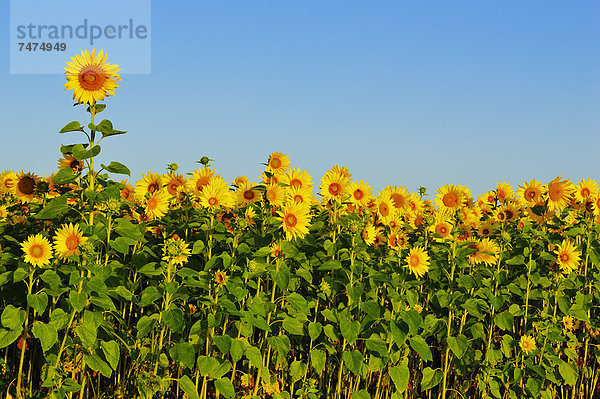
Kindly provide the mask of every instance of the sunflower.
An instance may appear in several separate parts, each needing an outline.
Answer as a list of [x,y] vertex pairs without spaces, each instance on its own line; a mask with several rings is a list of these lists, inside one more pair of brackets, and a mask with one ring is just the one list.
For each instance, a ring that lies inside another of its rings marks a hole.
[[213,210],[221,208],[231,208],[234,202],[231,194],[228,189],[227,184],[221,177],[213,179],[208,185],[204,186],[199,198],[200,203],[203,207],[212,209]]
[[563,240],[561,244],[557,246],[557,250],[553,252],[557,255],[557,263],[561,268],[563,273],[567,274],[577,269],[579,265],[580,260],[581,252],[577,250],[572,242],[568,240]]
[[17,198],[18,198],[23,202],[30,202],[34,200],[34,196],[37,185],[39,183],[39,179],[36,175],[32,173],[27,173],[21,172],[17,175],[17,179],[14,186],[14,192]]
[[505,200],[509,198],[513,195],[514,191],[511,185],[505,181],[504,181],[497,183],[496,192],[496,196],[500,202],[504,202]]
[[24,260],[31,265],[41,267],[47,264],[49,264],[52,257],[52,249],[49,240],[41,234],[34,235],[30,235],[25,242],[20,245],[25,254]]
[[393,249],[398,250],[400,250],[406,248],[407,244],[407,239],[405,233],[403,232],[399,229],[392,229],[388,237],[388,246]]
[[392,201],[393,205],[396,209],[402,213],[407,209],[407,203],[409,196],[406,188],[402,186],[389,186],[379,191],[379,197],[389,197]]
[[145,213],[150,220],[160,218],[165,215],[168,210],[169,206],[169,202],[170,196],[165,190],[160,190],[154,192],[149,196],[145,202]]
[[68,256],[79,255],[79,251],[78,246],[83,244],[88,240],[83,234],[80,229],[78,224],[74,225],[70,223],[62,226],[56,233],[54,240],[54,250],[58,255],[59,257],[63,259]]
[[281,175],[286,172],[290,165],[290,161],[289,157],[285,154],[278,152],[273,152],[269,157],[267,168],[268,171],[276,175]]
[[545,188],[539,180],[532,179],[528,182],[524,182],[519,188],[517,192],[520,198],[530,204],[534,204],[539,203],[545,191]]
[[357,206],[366,206],[368,202],[371,198],[372,192],[371,187],[364,181],[360,180],[351,182],[348,187],[348,191],[350,194],[349,201],[353,204]]
[[312,179],[310,175],[307,171],[296,168],[291,168],[285,175],[281,176],[281,182],[288,185],[291,188],[299,188],[312,190],[313,186]]
[[58,169],[61,169],[69,167],[70,168],[75,172],[76,172],[82,169],[84,165],[84,162],[76,159],[72,154],[63,154],[63,158],[59,158],[58,161]]
[[0,194],[15,194],[15,186],[18,179],[17,174],[11,170],[5,170],[0,176]]
[[257,201],[260,199],[260,192],[253,188],[257,185],[251,181],[246,180],[237,184],[236,197],[236,202],[241,206],[247,205]]
[[312,189],[307,188],[292,187],[286,190],[286,195],[287,197],[286,202],[304,203],[306,205],[310,206],[312,202],[313,196]]
[[568,331],[571,331],[575,329],[575,325],[574,320],[571,316],[567,315],[565,315],[564,317],[563,315],[562,321],[564,329]]
[[536,349],[536,344],[534,338],[531,337],[527,335],[523,335],[520,340],[519,345],[521,349],[525,354],[529,354],[530,353]]
[[339,174],[347,179],[351,179],[352,175],[349,171],[347,166],[334,165],[329,171],[335,174]]
[[8,215],[8,210],[6,206],[4,205],[0,205],[0,221],[4,221]]
[[479,225],[478,229],[478,235],[481,237],[488,237],[495,233],[497,229],[495,225],[492,221],[492,220],[488,219]]
[[571,183],[568,179],[564,180],[560,180],[562,176],[559,176],[554,179],[548,184],[548,206],[549,210],[556,210],[560,211],[570,203],[571,196],[574,190]]
[[255,224],[255,220],[256,214],[255,210],[251,207],[247,207],[245,212],[244,215],[244,219],[248,227],[253,227]]
[[449,213],[454,212],[462,206],[464,202],[464,198],[463,191],[460,186],[458,186],[451,184],[447,184],[442,187],[438,190],[435,202],[440,212]]
[[310,209],[306,204],[288,203],[282,207],[279,213],[279,218],[281,221],[284,232],[287,240],[291,240],[297,237],[302,238],[307,234],[310,221],[309,213]]
[[375,210],[378,216],[379,220],[383,223],[387,225],[390,220],[394,219],[396,211],[390,198],[382,197],[378,197],[375,201]]
[[282,186],[278,184],[269,184],[266,188],[264,195],[265,199],[269,202],[271,206],[281,206],[285,202],[286,196],[286,192]]
[[188,244],[181,239],[177,237],[174,237],[167,239],[163,246],[163,255],[162,259],[168,263],[172,265],[177,265],[182,266],[187,260],[191,254],[191,251]]
[[411,249],[408,255],[405,260],[407,263],[406,267],[408,267],[411,273],[415,275],[419,278],[423,276],[428,272],[429,268],[429,257],[424,248],[419,246],[416,246]]
[[215,177],[215,173],[214,169],[210,169],[208,166],[204,166],[204,167],[196,169],[192,174],[191,178],[188,179],[187,184],[189,192],[193,193],[196,197],[199,197],[205,186],[209,184],[212,178]]
[[136,183],[135,196],[140,200],[146,196],[147,193],[152,194],[163,189],[164,183],[162,176],[156,172],[149,172],[144,174],[142,178]]
[[279,176],[279,177],[271,172],[262,170],[264,171],[261,171],[261,178],[263,183],[266,184],[276,184],[279,182],[279,178],[285,175]]
[[373,224],[369,223],[365,227],[362,232],[362,237],[364,241],[367,245],[373,245],[375,242],[375,238],[376,240],[377,233],[376,229]]
[[120,181],[121,187],[120,191],[121,197],[126,201],[130,202],[134,202],[135,190],[132,184],[126,179]]
[[319,186],[321,194],[325,200],[341,202],[346,195],[348,190],[348,177],[342,172],[337,172],[333,168],[325,173],[322,178],[320,186]]
[[413,193],[410,193],[407,198],[406,201],[406,206],[409,212],[416,213],[420,213],[424,210],[423,201]]
[[181,192],[180,187],[185,187],[186,183],[186,179],[183,175],[172,172],[163,176],[163,181],[166,181],[165,186],[169,194],[173,196],[177,196]]
[[442,241],[446,239],[450,238],[452,230],[452,225],[449,220],[447,216],[443,214],[439,214],[436,218],[434,222],[429,228],[431,232],[436,234],[438,236],[434,236],[435,241]]
[[82,50],[82,54],[71,58],[71,62],[67,62],[67,67],[65,67],[65,73],[67,81],[65,84],[65,90],[73,90],[73,99],[80,103],[92,105],[110,95],[114,95],[114,91],[119,85],[115,82],[121,80],[118,72],[121,68],[117,65],[112,65],[106,62],[107,57],[102,49],[97,55],[94,48],[91,54],[86,50]]
[[239,187],[243,184],[247,182],[248,182],[248,180],[247,176],[245,176],[241,175],[243,176],[238,176],[235,178],[234,179],[232,183],[234,186]]
[[492,241],[488,238],[484,238],[467,247],[477,250],[474,253],[469,255],[468,258],[469,264],[474,265],[478,264],[483,263],[487,265],[492,265],[496,263],[500,254],[500,248],[496,242]]
[[598,188],[598,184],[593,180],[587,178],[579,181],[578,185],[576,186],[575,195],[578,201],[585,203],[589,200],[598,196],[599,191]]

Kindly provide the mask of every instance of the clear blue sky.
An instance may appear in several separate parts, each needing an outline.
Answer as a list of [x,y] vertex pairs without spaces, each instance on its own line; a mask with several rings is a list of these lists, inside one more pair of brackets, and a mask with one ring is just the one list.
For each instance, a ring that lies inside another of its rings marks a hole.
[[[444,183],[466,184],[475,195],[495,187],[498,181],[507,180],[515,187],[532,177],[547,182],[560,174],[575,181],[588,176],[600,181],[600,1],[512,1],[492,2],[470,1],[238,1],[152,1],[152,74],[131,76],[124,69],[121,84],[103,116],[112,120],[115,127],[130,133],[106,140],[99,162],[117,160],[129,166],[136,181],[146,170],[163,171],[167,163],[178,162],[183,172],[191,172],[203,154],[217,160],[212,164],[228,181],[241,173],[255,179],[271,151],[287,152],[294,165],[309,170],[317,184],[323,172],[335,164],[347,165],[355,178],[366,180],[376,190],[387,185],[403,185],[413,192],[422,184],[433,194]],[[83,109],[72,107],[71,92],[64,92],[62,70],[55,75],[9,75],[9,2],[0,5],[0,19],[6,22],[0,47],[3,60],[0,64],[0,170],[11,169],[47,174],[56,168],[60,144],[74,143],[77,137],[55,133],[72,119],[87,123]]]

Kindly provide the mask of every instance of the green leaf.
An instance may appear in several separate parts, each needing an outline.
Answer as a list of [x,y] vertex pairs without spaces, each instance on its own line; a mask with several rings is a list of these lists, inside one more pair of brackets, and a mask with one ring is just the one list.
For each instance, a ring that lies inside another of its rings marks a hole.
[[178,333],[182,331],[184,326],[184,315],[182,309],[169,309],[162,312],[163,320],[166,326],[174,332]]
[[141,338],[145,336],[149,333],[156,322],[156,320],[144,315],[138,321],[136,326],[137,330],[137,338]]
[[84,292],[78,293],[72,290],[69,294],[69,300],[71,304],[71,305],[77,312],[81,312],[85,307],[87,303],[88,297],[87,293]]
[[132,239],[128,237],[118,237],[115,239],[110,241],[110,246],[117,251],[123,254],[127,254],[129,251],[129,246],[137,244],[137,240]]
[[497,326],[503,330],[512,331],[513,326],[514,322],[514,317],[510,312],[506,311],[496,315],[495,322]]
[[310,352],[310,357],[311,363],[313,367],[317,373],[321,373],[325,368],[326,362],[326,355],[324,351],[317,349],[312,349]]
[[60,169],[52,178],[53,183],[61,185],[64,184],[68,184],[74,182],[77,178],[77,176],[73,171],[71,167],[67,167]]
[[422,336],[418,335],[412,338],[409,338],[409,343],[412,348],[417,352],[423,361],[429,361],[433,360],[431,349]]
[[181,343],[177,343],[172,346],[169,351],[170,356],[174,360],[182,363],[186,368],[192,369],[196,363],[196,359],[194,347],[189,343],[183,342]]
[[34,336],[40,340],[41,345],[44,352],[46,352],[53,347],[58,340],[58,336],[57,331],[55,326],[51,324],[45,324],[41,322],[35,322],[32,329]]
[[52,311],[50,318],[50,323],[54,325],[57,330],[58,331],[59,331],[66,327],[68,323],[70,317],[64,310],[60,308],[57,308]]
[[289,317],[286,316],[282,324],[283,328],[291,334],[296,335],[304,335],[303,325],[298,319]]
[[117,342],[113,340],[107,342],[101,341],[100,344],[105,357],[108,362],[113,370],[116,370],[118,364],[120,359],[120,350],[119,346]]
[[310,311],[309,312],[308,304],[305,298],[301,295],[295,292],[290,294],[285,297],[286,301],[296,310],[305,314],[308,315]]
[[307,366],[303,362],[296,360],[290,364],[290,374],[292,378],[292,383],[298,381],[303,378],[306,373],[307,370]]
[[341,262],[337,260],[334,260],[330,259],[317,268],[317,270],[322,271],[328,271],[340,269],[342,268]]
[[21,336],[22,332],[21,330],[13,330],[0,328],[0,348],[2,348],[6,347],[11,344],[18,338]]
[[70,208],[67,204],[67,196],[61,196],[51,200],[45,207],[34,216],[36,219],[40,219],[45,220],[52,219],[61,216],[70,210]]
[[210,377],[216,373],[220,365],[218,358],[203,355],[198,357],[197,362],[198,370],[201,375]]
[[339,323],[340,331],[342,335],[346,340],[347,344],[351,344],[355,342],[360,332],[360,322],[356,321],[351,321],[347,318],[342,318]]
[[308,326],[308,332],[310,337],[312,341],[314,341],[319,337],[322,332],[323,328],[320,322],[310,322]]
[[228,399],[235,398],[235,390],[233,385],[230,379],[226,378],[220,378],[214,382],[215,386],[215,387],[219,392],[223,396]]
[[423,368],[423,376],[421,382],[421,391],[429,390],[429,389],[433,388],[438,385],[441,381],[443,377],[443,372],[439,369],[434,370],[429,367]]
[[523,256],[522,255],[518,255],[514,257],[507,260],[506,261],[505,263],[508,265],[523,265],[525,264],[525,260]]
[[84,132],[84,129],[82,125],[77,121],[72,121],[63,127],[58,133],[62,134],[63,133],[75,131],[79,131]]
[[116,161],[110,161],[112,162],[108,165],[101,164],[102,169],[103,168],[107,171],[111,173],[122,174],[130,176],[130,170],[124,165]]
[[[106,104],[102,104],[98,103],[93,106],[95,114],[96,115],[103,111],[106,107]],[[86,110],[89,113],[91,113],[91,109],[89,105]]]
[[221,353],[225,354],[229,353],[231,347],[232,341],[231,337],[228,335],[224,335],[222,336],[213,336],[213,340],[215,344]]
[[96,145],[89,150],[85,150],[87,149],[81,144],[77,144],[73,146],[72,151],[74,157],[79,161],[97,156],[100,152],[102,148],[98,145]]
[[381,357],[385,358],[389,357],[386,344],[380,336],[374,333],[365,341],[367,349],[373,352],[378,353]]
[[286,357],[289,352],[291,348],[290,341],[288,337],[284,335],[274,336],[267,338],[269,345],[279,353],[282,357]]
[[454,337],[448,337],[447,342],[448,346],[454,354],[459,359],[463,357],[467,349],[468,345],[468,341],[466,336],[462,334],[458,335],[460,336]]
[[367,390],[363,389],[361,390],[356,391],[351,395],[351,399],[369,399],[371,398]]
[[351,351],[353,352],[347,351],[343,351],[342,358],[346,366],[351,372],[355,374],[359,374],[362,366],[363,354],[357,350]]
[[192,399],[200,399],[194,383],[192,381],[187,375],[182,376],[178,381],[179,386],[185,393],[187,395]]
[[563,361],[559,364],[559,371],[564,380],[566,384],[573,386],[577,383],[578,377],[578,372],[576,368],[572,365]]
[[194,242],[192,250],[192,254],[198,254],[202,253],[205,247],[204,241],[198,240]]
[[93,370],[98,371],[103,375],[108,378],[112,376],[112,370],[108,363],[101,358],[95,351],[92,355],[84,354],[83,356],[86,363],[88,367],[89,367]]
[[257,368],[261,368],[263,367],[262,360],[262,355],[259,349],[253,346],[248,346],[245,351],[245,355],[253,366]]
[[80,338],[82,342],[85,347],[89,348],[93,347],[96,342],[97,336],[97,327],[89,320],[84,320],[84,322],[80,325],[75,328],[76,334]]
[[401,365],[391,367],[389,370],[389,374],[393,381],[397,391],[401,393],[405,391],[408,385],[409,380],[410,376],[410,372],[408,366],[405,364],[399,364]]
[[7,305],[3,311],[1,315],[1,321],[3,326],[11,330],[15,330],[22,331],[24,321],[27,316],[25,311],[19,308],[16,308],[12,305]]
[[44,292],[40,292],[36,294],[27,294],[27,302],[39,315],[43,315],[48,304],[48,295]]
[[121,237],[125,237],[130,239],[136,241],[136,242],[143,239],[143,234],[140,230],[140,225],[135,224],[128,220],[123,218],[115,219],[115,224],[114,229]]

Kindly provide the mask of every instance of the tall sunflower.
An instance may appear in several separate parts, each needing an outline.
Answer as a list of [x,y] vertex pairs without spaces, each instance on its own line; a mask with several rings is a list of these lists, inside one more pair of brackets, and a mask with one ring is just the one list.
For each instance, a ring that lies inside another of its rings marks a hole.
[[308,228],[310,224],[310,217],[309,215],[310,207],[302,203],[299,204],[295,203],[289,203],[281,207],[279,214],[279,218],[281,221],[284,232],[287,240],[291,240],[295,238],[302,238],[309,232]]
[[508,182],[504,181],[497,183],[496,191],[496,195],[499,201],[502,202],[509,198],[513,195],[514,191],[512,187]]
[[439,189],[436,197],[435,202],[441,212],[447,213],[456,211],[458,209],[463,205],[464,201],[463,190],[458,186],[451,184],[447,184]]
[[250,204],[259,200],[260,198],[260,192],[253,188],[257,185],[254,182],[246,180],[246,181],[237,184],[237,189],[235,193],[236,197],[236,201],[238,205],[243,206]]
[[204,187],[199,199],[200,203],[203,207],[212,209],[227,208],[231,208],[234,204],[232,196],[227,187],[226,183],[221,179],[214,179],[213,181]]
[[170,196],[166,190],[160,190],[154,192],[149,196],[145,202],[145,213],[150,220],[160,218],[166,214],[169,208],[169,202]]
[[186,183],[186,179],[183,175],[173,172],[168,173],[163,176],[165,182],[165,186],[169,194],[173,196],[177,196],[180,191],[180,187],[185,187]]
[[371,198],[372,192],[371,187],[365,182],[361,180],[351,182],[348,187],[348,191],[350,194],[349,201],[353,204],[357,206],[366,206]]
[[54,249],[60,258],[64,258],[68,256],[79,255],[79,251],[78,246],[81,245],[87,241],[87,237],[84,237],[80,229],[78,224],[74,225],[70,223],[62,226],[56,233],[54,240]]
[[75,172],[76,172],[82,169],[84,165],[84,162],[76,159],[72,154],[63,154],[63,158],[58,159],[58,169],[61,169],[69,167],[70,168]]
[[519,188],[517,192],[520,197],[525,201],[531,205],[540,202],[541,198],[545,191],[545,188],[539,180],[532,179],[528,182],[524,182]]
[[197,197],[201,197],[200,196],[205,186],[209,184],[211,180],[215,175],[215,170],[208,167],[209,166],[205,166],[197,169],[192,173],[192,176],[188,179],[187,183],[189,191]]
[[24,261],[32,265],[40,267],[49,264],[52,257],[52,249],[49,240],[41,234],[34,235],[30,235],[20,246],[25,253]]
[[279,206],[283,205],[286,199],[286,190],[281,185],[277,184],[268,184],[266,188],[264,195],[265,199],[273,206]]
[[117,65],[112,65],[106,62],[107,58],[102,49],[97,55],[94,48],[91,54],[86,50],[82,50],[82,54],[71,58],[71,62],[67,62],[67,67],[65,67],[65,73],[67,81],[65,84],[65,90],[73,90],[73,99],[80,103],[92,105],[110,95],[114,95],[114,91],[119,85],[115,82],[121,80],[119,75],[120,67]]
[[273,152],[269,157],[267,168],[268,171],[276,175],[281,175],[286,172],[290,165],[290,159],[286,154],[278,152]]
[[14,171],[10,170],[5,170],[0,176],[0,194],[4,195],[5,194],[14,194],[15,185],[18,179],[17,175]]
[[570,203],[571,197],[574,191],[573,186],[569,179],[561,180],[561,176],[558,176],[549,183],[548,184],[548,206],[549,210],[556,210],[560,211]]
[[423,276],[428,272],[429,268],[429,257],[427,253],[424,248],[419,246],[414,246],[410,251],[408,255],[405,260],[407,263],[406,267],[414,274],[419,278]]
[[560,266],[563,273],[567,274],[577,269],[581,260],[581,252],[577,250],[575,246],[571,241],[567,240],[563,240],[561,244],[557,246],[556,252],[554,251],[557,256],[557,264]]
[[321,180],[320,188],[320,192],[324,199],[327,200],[341,202],[344,197],[346,196],[348,187],[348,177],[342,172],[337,171],[332,168],[332,169],[324,174]]
[[21,172],[17,175],[17,179],[14,185],[14,194],[23,202],[30,202],[34,200],[35,196],[34,197],[35,192],[39,179],[36,175],[32,173],[27,173]]
[[299,168],[291,168],[286,174],[281,176],[281,182],[285,184],[289,185],[290,188],[306,188],[312,190],[313,187],[311,175],[306,171]]
[[592,180],[588,178],[580,180],[576,188],[575,193],[576,198],[581,202],[584,203],[588,201],[593,198],[597,197],[599,192],[598,185],[596,181]]
[[312,189],[306,188],[293,187],[286,190],[286,202],[302,203],[310,207],[313,197]]
[[164,184],[163,177],[159,173],[155,172],[148,172],[142,176],[142,177],[136,184],[135,192],[135,196],[139,199],[143,198],[148,194],[152,194],[159,191],[163,188]]

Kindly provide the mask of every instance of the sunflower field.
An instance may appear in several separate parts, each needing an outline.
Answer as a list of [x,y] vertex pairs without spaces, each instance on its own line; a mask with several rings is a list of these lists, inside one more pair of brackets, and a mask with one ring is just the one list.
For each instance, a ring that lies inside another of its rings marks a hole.
[[269,154],[261,176],[225,181],[203,156],[196,170],[186,174],[170,163],[164,172],[148,172],[134,184],[118,176],[131,173],[120,161],[97,165],[102,141],[126,133],[99,116],[106,106],[100,102],[118,88],[119,67],[108,63],[104,52],[84,51],[67,62],[65,87],[80,106],[86,122],[73,121],[56,130],[78,144],[62,145],[57,172],[43,178],[31,172],[6,170],[0,174],[0,396],[7,398],[332,398],[336,399],[465,398],[599,398],[600,195],[597,183],[587,177],[576,183],[560,177],[546,183],[533,179],[514,189],[505,181],[475,200],[467,187],[447,184],[430,197],[424,188],[415,194],[396,184],[374,193],[368,183],[353,178],[346,166],[334,166],[317,181],[280,151]]

